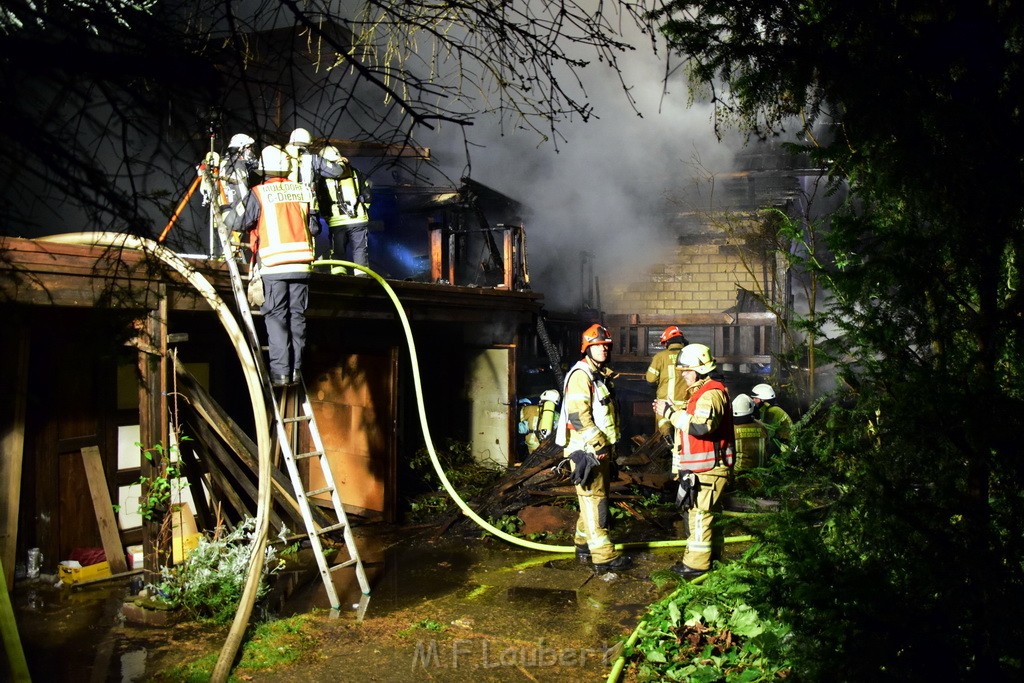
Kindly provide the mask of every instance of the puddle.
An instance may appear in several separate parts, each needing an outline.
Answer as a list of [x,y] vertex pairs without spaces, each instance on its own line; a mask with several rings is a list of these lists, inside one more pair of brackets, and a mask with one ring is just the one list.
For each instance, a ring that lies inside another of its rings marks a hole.
[[[624,573],[596,576],[571,555],[556,555],[519,548],[494,539],[418,539],[398,529],[370,525],[356,528],[357,542],[371,588],[371,596],[362,595],[352,567],[338,569],[332,575],[342,608],[333,614],[332,633],[342,634],[319,647],[319,660],[326,662],[345,657],[347,674],[357,675],[351,661],[358,661],[365,676],[349,680],[401,681],[432,676],[446,680],[503,680],[498,647],[512,668],[526,668],[534,680],[572,679],[584,673],[543,666],[549,656],[585,662],[587,679],[602,675],[602,657],[634,628],[647,606],[661,595],[648,577],[653,570],[667,568],[680,558],[680,548],[631,552],[637,565]],[[43,581],[16,583],[12,598],[29,668],[35,680],[143,681],[166,666],[196,658],[223,643],[226,628],[212,628],[185,622],[169,627],[147,627],[125,622],[120,607],[129,594],[128,580],[89,587],[57,589]],[[290,559],[291,566],[277,577],[263,612],[282,617],[330,608],[315,562],[306,550]],[[329,665],[312,663],[291,673],[309,681],[331,676]],[[445,631],[436,636],[415,627],[426,620],[439,624]],[[452,657],[461,658],[461,678],[451,671]],[[445,673],[426,671],[436,665],[448,668]]]

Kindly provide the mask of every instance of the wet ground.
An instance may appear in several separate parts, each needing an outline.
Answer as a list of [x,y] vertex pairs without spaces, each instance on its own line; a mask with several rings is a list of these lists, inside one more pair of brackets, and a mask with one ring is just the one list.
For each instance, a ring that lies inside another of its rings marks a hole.
[[[299,557],[309,569],[300,568],[280,575],[266,608],[275,616],[312,613],[318,636],[315,646],[294,663],[268,672],[246,672],[243,680],[350,681],[507,681],[604,680],[618,652],[615,646],[633,630],[646,607],[671,588],[657,589],[648,576],[680,559],[681,549],[633,551],[637,566],[625,572],[596,576],[572,557],[519,548],[493,538],[431,538],[432,530],[417,532],[374,525],[356,527],[358,545],[372,588],[370,596],[362,596],[350,567],[333,573],[343,609],[332,614],[320,579],[307,555]],[[227,629],[200,626],[188,621],[156,628],[126,622],[121,608],[130,591],[126,580],[78,588],[55,588],[45,580],[17,582],[12,599],[33,680],[141,681],[158,679],[168,667],[220,650]]]

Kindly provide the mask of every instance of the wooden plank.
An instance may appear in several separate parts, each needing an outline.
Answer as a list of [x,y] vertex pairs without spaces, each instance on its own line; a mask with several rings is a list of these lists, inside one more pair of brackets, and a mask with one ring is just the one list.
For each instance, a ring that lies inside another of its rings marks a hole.
[[514,285],[514,273],[513,242],[513,234],[511,229],[506,227],[503,231],[503,283],[505,288],[509,290],[513,289]]
[[81,449],[81,452],[93,506],[105,554],[113,574],[120,574],[128,571],[125,556],[113,511],[99,447],[91,446]]
[[429,230],[429,235],[431,262],[431,282],[438,282],[441,278],[443,265],[442,250],[442,229],[438,227],[434,227]]
[[[222,479],[221,483],[226,492],[234,492],[236,487],[241,489],[253,503],[253,508],[247,511],[248,516],[256,517],[255,502],[259,499],[256,487],[231,458],[227,451],[204,420],[196,420],[193,426],[197,432],[196,436],[202,441],[210,458],[215,458],[216,462],[207,461],[207,466],[214,465]],[[279,529],[282,523],[279,515],[272,508],[269,512],[272,527]],[[241,503],[239,498],[232,503]]]
[[[227,414],[175,357],[174,368],[179,380],[179,390],[191,400],[191,404],[197,413],[218,435],[253,473],[259,472],[256,456],[256,445]],[[276,469],[271,472],[272,495],[301,521],[301,515],[297,501],[294,497],[290,480],[282,471]],[[317,526],[321,528],[333,525],[331,519],[315,508],[312,508],[312,515]]]
[[[11,360],[0,367],[0,375],[6,388],[0,396],[0,425],[4,425],[0,438],[0,498],[3,502],[0,506],[0,563],[3,567],[5,584],[8,589],[13,589],[13,584],[20,502],[20,494],[24,454],[26,403],[28,376],[29,344],[29,332],[25,323],[19,323],[12,334],[4,336],[2,358]],[[17,346],[12,349],[8,346],[13,344]]]

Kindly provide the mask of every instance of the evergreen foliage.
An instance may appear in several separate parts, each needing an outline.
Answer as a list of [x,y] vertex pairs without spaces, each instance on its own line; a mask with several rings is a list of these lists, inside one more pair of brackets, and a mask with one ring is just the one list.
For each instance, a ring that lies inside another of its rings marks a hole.
[[771,137],[798,119],[811,152],[848,199],[827,228],[828,255],[816,263],[829,303],[814,322],[842,364],[843,389],[797,426],[798,447],[783,467],[794,494],[766,537],[780,556],[780,573],[765,581],[764,600],[785,614],[794,628],[794,670],[806,680],[1003,680],[1021,676],[1020,644],[1024,631],[1014,613],[1023,585],[1024,503],[1020,446],[1023,305],[1019,294],[1024,196],[1020,188],[1024,165],[1023,21],[1011,2],[781,2],[712,0],[672,3],[661,15],[669,41],[688,60],[690,78],[716,101],[719,126],[735,123],[758,136]]

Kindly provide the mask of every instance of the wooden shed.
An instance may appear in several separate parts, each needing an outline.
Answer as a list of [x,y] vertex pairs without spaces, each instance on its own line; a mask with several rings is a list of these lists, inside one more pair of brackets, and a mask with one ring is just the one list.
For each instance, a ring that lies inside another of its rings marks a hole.
[[[104,498],[85,475],[83,448],[98,448],[107,495],[118,510],[119,541],[124,547],[143,541],[139,520],[133,517],[133,488],[145,466],[138,444],[166,443],[168,407],[188,400],[168,359],[172,356],[244,432],[251,429],[252,415],[240,367],[229,340],[207,303],[178,275],[144,252],[0,237],[0,303],[6,332],[0,336],[0,436],[3,440],[0,467],[0,548],[9,586],[15,564],[31,548],[40,548],[48,573],[75,548],[99,546],[101,533],[93,502]],[[310,285],[309,332],[304,368],[306,382],[347,511],[377,519],[392,520],[396,516],[401,466],[423,443],[414,397],[410,356],[395,305],[372,279],[315,273]],[[432,438],[450,437],[470,442],[476,457],[507,465],[514,459],[517,351],[540,309],[540,294],[503,287],[467,287],[419,282],[389,281],[411,323]],[[225,263],[201,258],[189,262],[229,302],[230,282]]]

